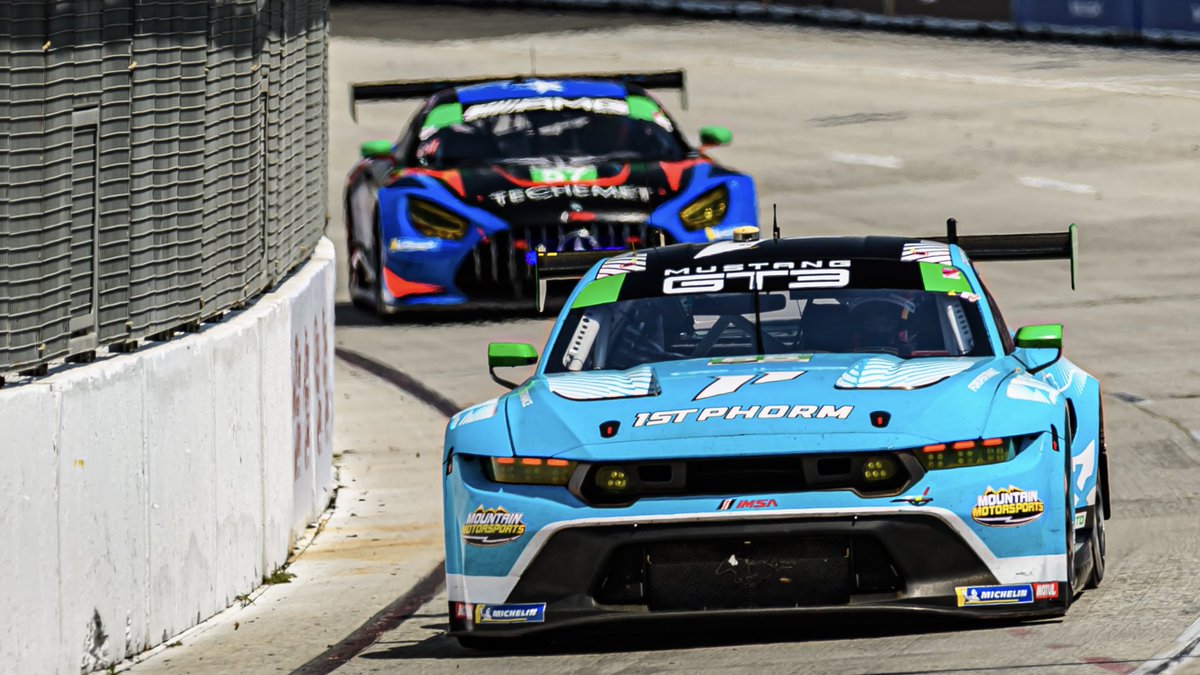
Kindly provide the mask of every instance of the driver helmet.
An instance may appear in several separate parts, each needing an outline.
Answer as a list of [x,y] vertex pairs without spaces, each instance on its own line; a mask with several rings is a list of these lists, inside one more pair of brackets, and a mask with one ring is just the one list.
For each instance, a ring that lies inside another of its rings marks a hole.
[[890,294],[864,298],[851,306],[852,323],[856,333],[856,347],[860,349],[867,348],[888,348],[903,351],[910,349],[915,334],[909,328],[909,319],[917,307],[911,300],[898,294]]

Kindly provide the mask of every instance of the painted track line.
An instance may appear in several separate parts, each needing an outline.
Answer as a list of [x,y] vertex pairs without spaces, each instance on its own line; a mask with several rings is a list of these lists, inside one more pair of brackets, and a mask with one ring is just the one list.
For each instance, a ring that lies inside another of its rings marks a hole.
[[827,155],[830,160],[846,164],[870,166],[891,169],[898,169],[902,168],[904,164],[903,160],[898,157],[887,155],[862,154],[839,152],[832,152]]
[[1030,176],[1022,176],[1017,178],[1018,183],[1027,187],[1038,189],[1047,189],[1080,194],[1095,194],[1097,189],[1093,186],[1085,184],[1073,183],[1040,177]]
[[1172,647],[1145,662],[1129,675],[1169,675],[1183,665],[1186,661],[1200,657],[1200,620],[1196,620],[1183,634],[1178,637]]

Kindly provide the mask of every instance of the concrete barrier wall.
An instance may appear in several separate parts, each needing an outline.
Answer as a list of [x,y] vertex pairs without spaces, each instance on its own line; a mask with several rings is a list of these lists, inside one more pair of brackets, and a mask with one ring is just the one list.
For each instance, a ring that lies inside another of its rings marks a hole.
[[250,308],[196,334],[59,373],[36,383],[0,389],[0,491],[7,503],[1,519],[6,538],[0,556],[0,672],[71,673],[102,668],[157,645],[228,606],[285,561],[297,534],[323,510],[331,495],[332,325],[335,276],[332,245],[324,239],[311,261]]

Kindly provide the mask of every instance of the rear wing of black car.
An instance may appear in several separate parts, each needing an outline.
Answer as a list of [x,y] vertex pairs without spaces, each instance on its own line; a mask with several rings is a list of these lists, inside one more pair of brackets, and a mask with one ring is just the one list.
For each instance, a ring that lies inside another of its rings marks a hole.
[[682,107],[687,110],[686,70],[675,70],[632,72],[605,72],[494,76],[482,76],[462,78],[441,78],[418,80],[402,80],[352,83],[350,89],[350,104],[352,119],[356,119],[356,111],[358,103],[428,98],[445,89],[506,81],[515,82],[530,80],[595,80],[610,81],[636,85],[646,89],[671,89],[681,91]]
[[534,273],[536,285],[536,299],[539,312],[544,311],[549,282],[579,281],[597,261],[628,252],[624,250],[586,251],[572,252],[550,252],[538,250]]
[[947,235],[943,237],[932,237],[927,240],[957,245],[974,261],[1046,260],[1065,259],[1070,260],[1071,287],[1075,290],[1078,252],[1077,224],[1071,224],[1065,232],[958,236],[957,223],[953,218],[947,221]]

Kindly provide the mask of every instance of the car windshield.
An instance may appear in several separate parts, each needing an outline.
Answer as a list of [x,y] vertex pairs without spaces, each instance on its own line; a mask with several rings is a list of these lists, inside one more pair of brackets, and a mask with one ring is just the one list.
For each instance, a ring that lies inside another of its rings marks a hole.
[[624,369],[650,363],[697,358],[732,358],[805,353],[852,353],[889,354],[902,358],[970,356],[990,356],[992,352],[978,305],[978,296],[921,291],[877,289],[810,290],[694,294],[639,298],[570,310],[548,359],[547,372]]
[[670,119],[647,97],[630,97],[643,101],[632,107],[647,119],[630,116],[631,104],[621,99],[566,99],[542,98],[506,100],[472,106],[452,116],[438,110],[446,106],[432,108],[423,123],[413,159],[420,166],[442,170],[464,166],[505,163],[546,164],[552,165],[564,160],[621,161],[676,161],[684,158],[691,150],[676,132]]

